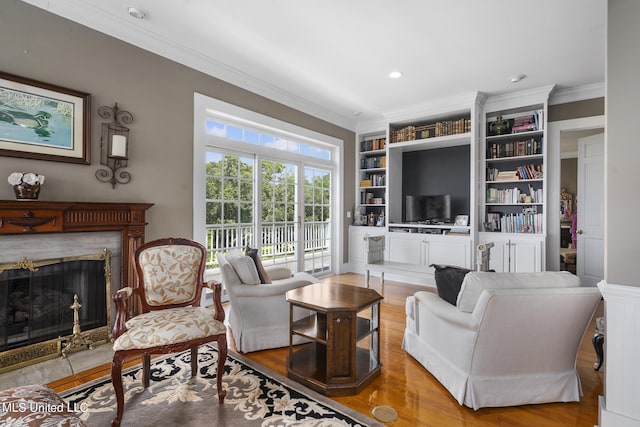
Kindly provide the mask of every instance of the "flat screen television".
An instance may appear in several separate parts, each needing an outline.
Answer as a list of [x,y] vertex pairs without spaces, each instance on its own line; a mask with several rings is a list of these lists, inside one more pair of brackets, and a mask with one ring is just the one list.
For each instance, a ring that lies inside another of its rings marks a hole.
[[418,196],[408,195],[405,197],[404,216],[404,221],[408,223],[413,222],[418,222],[427,221],[433,223],[441,222],[446,223],[451,223],[451,198],[449,194],[443,195],[434,195]]

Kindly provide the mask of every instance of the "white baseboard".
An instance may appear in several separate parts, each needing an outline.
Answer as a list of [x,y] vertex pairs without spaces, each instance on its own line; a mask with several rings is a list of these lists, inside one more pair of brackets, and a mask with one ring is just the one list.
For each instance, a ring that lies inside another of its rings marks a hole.
[[608,411],[606,407],[606,400],[604,396],[599,396],[599,423],[597,427],[640,427],[640,419],[636,419],[630,418],[624,415]]

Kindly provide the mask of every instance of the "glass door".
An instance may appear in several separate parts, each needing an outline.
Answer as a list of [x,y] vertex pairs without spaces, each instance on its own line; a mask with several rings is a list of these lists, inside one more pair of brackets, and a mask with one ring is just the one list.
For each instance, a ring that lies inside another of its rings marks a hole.
[[301,221],[299,207],[299,165],[295,163],[287,163],[279,161],[262,159],[260,163],[261,167],[261,173],[259,177],[260,191],[259,206],[261,211],[259,228],[260,234],[256,244],[260,244],[264,265],[273,264],[285,265],[295,272],[302,270],[299,263],[300,253],[299,247]]
[[331,215],[331,193],[332,175],[330,170],[313,167],[304,167],[304,241],[305,245],[304,262],[304,271],[314,274],[331,272],[332,268]]

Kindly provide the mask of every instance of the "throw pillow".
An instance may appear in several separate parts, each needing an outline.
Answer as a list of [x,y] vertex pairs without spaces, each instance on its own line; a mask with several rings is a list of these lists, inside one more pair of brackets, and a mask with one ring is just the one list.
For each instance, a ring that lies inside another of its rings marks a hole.
[[255,285],[260,284],[260,281],[255,264],[251,258],[247,256],[244,256],[240,250],[231,250],[227,253],[226,257],[238,276],[242,284]]
[[466,274],[472,270],[465,268],[454,266],[433,264],[431,265],[435,270],[435,279],[438,296],[444,300],[455,306],[462,283]]
[[245,250],[245,255],[250,257],[253,261],[257,270],[258,275],[261,283],[268,284],[272,283],[270,278],[261,261],[260,255],[258,253],[258,249],[252,248],[251,249],[248,245]]

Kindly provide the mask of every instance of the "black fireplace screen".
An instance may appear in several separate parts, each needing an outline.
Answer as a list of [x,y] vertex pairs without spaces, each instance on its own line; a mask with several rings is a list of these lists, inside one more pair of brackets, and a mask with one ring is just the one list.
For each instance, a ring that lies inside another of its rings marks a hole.
[[63,259],[58,262],[46,265],[6,269],[0,273],[0,352],[72,334],[74,314],[70,307],[74,301],[74,295],[78,295],[78,301],[82,306],[79,311],[80,327],[85,331],[107,325],[107,272],[105,259],[79,259],[71,260]]

